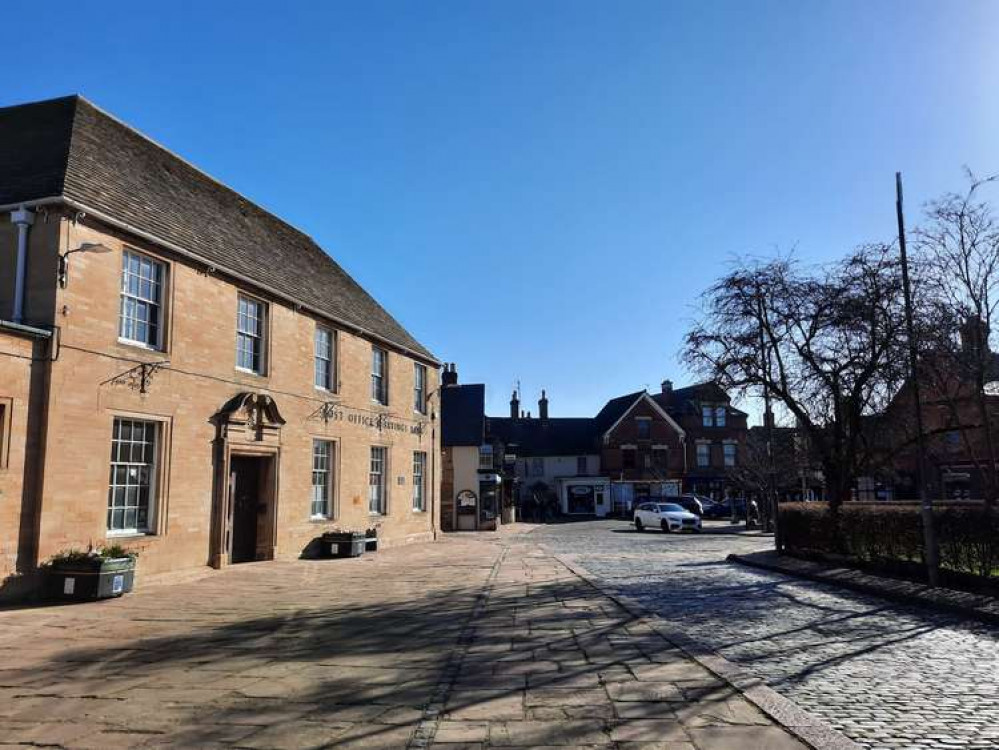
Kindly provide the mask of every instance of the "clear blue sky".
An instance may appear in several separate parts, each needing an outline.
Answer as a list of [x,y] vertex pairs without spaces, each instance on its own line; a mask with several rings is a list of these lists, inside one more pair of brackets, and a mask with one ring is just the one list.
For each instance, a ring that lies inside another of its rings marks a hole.
[[676,357],[698,293],[724,270],[733,253],[795,247],[805,259],[831,259],[867,239],[890,239],[894,231],[893,171],[903,170],[911,215],[923,201],[962,184],[962,164],[984,172],[999,170],[999,3],[918,1],[655,2],[563,0],[428,2],[169,2],[165,3],[51,2],[20,29],[8,18],[0,105],[79,92],[310,234],[440,358],[457,362],[462,382],[487,382],[490,413],[503,415],[512,385],[520,378],[528,408],[547,387],[553,416],[591,415],[609,397],[671,378],[679,385],[689,380]]

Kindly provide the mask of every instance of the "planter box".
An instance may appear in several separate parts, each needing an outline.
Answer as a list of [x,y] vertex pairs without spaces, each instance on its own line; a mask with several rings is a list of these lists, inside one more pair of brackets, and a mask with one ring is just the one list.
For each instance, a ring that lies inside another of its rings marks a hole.
[[48,569],[46,575],[46,589],[50,598],[67,601],[88,601],[118,597],[133,590],[135,561],[132,557],[86,560],[54,563]]
[[335,533],[329,532],[320,537],[324,556],[338,558],[358,557],[364,553],[366,546],[366,538],[364,533]]

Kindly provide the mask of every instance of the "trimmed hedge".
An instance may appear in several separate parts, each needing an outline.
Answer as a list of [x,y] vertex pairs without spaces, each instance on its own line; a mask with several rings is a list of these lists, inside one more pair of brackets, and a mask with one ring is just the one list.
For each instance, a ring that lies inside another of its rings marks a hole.
[[[804,557],[844,557],[870,567],[908,574],[923,561],[923,534],[920,507],[914,504],[843,503],[838,514],[831,514],[826,503],[787,503],[780,506],[779,517],[781,539],[787,553]],[[987,510],[983,505],[942,505],[933,509],[939,547],[941,569],[984,579],[999,579],[999,512]]]

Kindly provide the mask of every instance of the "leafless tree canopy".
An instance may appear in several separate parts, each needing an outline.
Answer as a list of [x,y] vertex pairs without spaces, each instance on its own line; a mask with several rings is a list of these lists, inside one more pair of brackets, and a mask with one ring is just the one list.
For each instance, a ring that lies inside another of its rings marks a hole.
[[815,269],[807,269],[790,257],[764,261],[741,259],[736,269],[719,280],[703,295],[703,316],[687,335],[683,358],[692,369],[730,389],[757,394],[765,389],[793,416],[810,441],[825,471],[829,498],[834,505],[849,497],[856,476],[865,460],[864,418],[883,410],[904,380],[906,369],[902,283],[897,254],[889,245],[872,245],[859,249],[842,261]]

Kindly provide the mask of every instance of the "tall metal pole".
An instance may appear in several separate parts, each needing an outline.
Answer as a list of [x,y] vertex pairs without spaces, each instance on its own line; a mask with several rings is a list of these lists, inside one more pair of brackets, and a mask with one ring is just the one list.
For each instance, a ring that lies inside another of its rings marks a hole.
[[918,371],[918,355],[913,318],[911,288],[909,274],[904,223],[902,182],[901,173],[896,171],[896,207],[902,274],[904,302],[909,354],[909,375],[912,388],[915,422],[917,433],[917,477],[924,536],[924,556],[927,569],[928,584],[932,587],[937,586],[939,581],[939,555],[934,524],[932,501],[926,486],[926,465],[920,381]]
[[771,397],[767,383],[770,376],[770,355],[767,347],[762,324],[764,305],[762,291],[758,298],[760,325],[759,337],[760,341],[760,352],[765,384],[763,388],[766,450],[767,470],[767,495],[766,499],[768,522],[775,534],[775,547],[779,553],[783,551],[782,541],[779,529],[778,507],[776,483],[776,472],[773,452],[774,434],[774,422],[771,404]]

